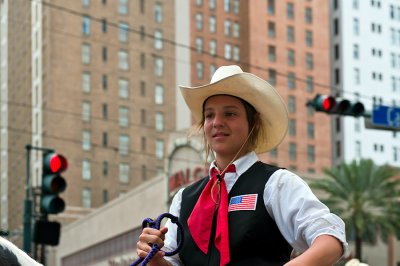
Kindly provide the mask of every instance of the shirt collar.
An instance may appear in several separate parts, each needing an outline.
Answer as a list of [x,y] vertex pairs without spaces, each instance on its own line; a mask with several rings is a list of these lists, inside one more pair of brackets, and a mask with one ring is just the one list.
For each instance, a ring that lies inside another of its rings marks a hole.
[[[236,168],[236,172],[237,176],[239,176],[249,169],[253,164],[259,160],[255,152],[253,151],[252,151],[241,157],[233,162]],[[216,161],[214,160],[211,164],[209,170],[209,176],[211,176],[211,169],[215,167],[216,168],[219,170],[217,166],[216,165]]]

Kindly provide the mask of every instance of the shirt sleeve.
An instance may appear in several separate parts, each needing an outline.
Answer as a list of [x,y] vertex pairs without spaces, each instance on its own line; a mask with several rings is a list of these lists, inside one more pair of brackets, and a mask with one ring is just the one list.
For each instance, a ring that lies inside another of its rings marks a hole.
[[[177,247],[177,225],[173,223],[168,219],[165,225],[168,229],[168,231],[165,237],[164,245],[163,250],[169,252],[174,251]],[[179,217],[181,205],[182,195],[183,188],[182,187],[175,195],[170,206],[170,208],[169,212],[173,215],[177,217]],[[169,261],[172,265],[177,266],[184,266],[179,257],[179,254],[175,254],[174,256],[164,256],[165,260]]]
[[265,187],[264,194],[264,202],[268,212],[275,221],[282,234],[292,247],[299,252],[303,252],[308,249],[316,238],[321,235],[332,235],[342,242],[343,247],[347,246],[345,231],[345,225],[341,218],[330,212],[329,208],[320,201],[313,193],[307,183],[298,176],[291,172],[283,169],[278,169],[270,178]]

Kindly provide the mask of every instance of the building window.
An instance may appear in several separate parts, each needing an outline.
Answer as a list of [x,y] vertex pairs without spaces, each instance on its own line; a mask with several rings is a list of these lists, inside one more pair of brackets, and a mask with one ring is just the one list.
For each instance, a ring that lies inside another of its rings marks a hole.
[[129,97],[129,81],[126,79],[119,78],[118,83],[119,97],[122,99],[128,99]]
[[201,79],[199,80],[203,79],[204,73],[204,71],[203,62],[198,62],[200,61],[196,62],[196,69],[197,79]]
[[333,31],[335,36],[338,36],[339,32],[339,21],[336,17],[334,20],[333,27],[334,27]]
[[90,35],[90,24],[91,20],[89,16],[83,16],[82,19],[82,33],[85,37],[86,36]]
[[313,18],[312,13],[312,9],[308,7],[305,10],[305,22],[308,24],[312,24]]
[[234,22],[233,25],[233,37],[238,38],[240,37],[240,24],[238,22]]
[[293,49],[289,49],[288,52],[287,57],[289,67],[290,66],[294,66],[295,64],[295,51]]
[[104,120],[108,119],[108,105],[105,103],[103,103],[102,106],[102,115],[103,119],[106,119]]
[[202,6],[203,4],[203,0],[196,0],[196,6]]
[[315,147],[312,145],[307,145],[307,156],[308,162],[315,162]]
[[288,135],[291,136],[296,136],[296,120],[292,119],[289,119],[288,128]]
[[107,132],[103,132],[102,137],[102,143],[103,147],[107,147],[108,145],[108,134]]
[[296,109],[296,105],[295,96],[289,96],[288,99],[288,109],[289,113],[295,113]]
[[296,143],[291,143],[293,142],[289,143],[289,159],[292,160],[296,160],[297,158],[297,147]]
[[119,138],[119,153],[122,155],[127,155],[129,152],[129,136],[127,135],[120,135]]
[[129,68],[129,57],[128,52],[119,50],[121,51],[118,52],[118,65],[120,70],[128,70]]
[[354,68],[354,83],[355,85],[359,85],[360,83],[360,79],[361,81],[360,76],[360,70],[358,68]]
[[199,37],[197,37],[195,42],[196,48],[197,53],[202,53],[203,51],[203,38]]
[[143,14],[145,13],[145,0],[140,0],[140,13]]
[[109,201],[109,197],[108,192],[107,190],[103,190],[102,194],[103,204],[107,203]]
[[161,23],[163,20],[163,7],[161,3],[156,3],[154,7],[154,21],[158,23]]
[[146,57],[144,53],[141,53],[140,56],[140,65],[141,69],[145,69],[146,61]]
[[90,114],[91,108],[90,108],[91,106],[89,102],[83,102],[82,105],[82,121],[86,122],[90,121]]
[[122,127],[128,127],[129,125],[129,108],[125,107],[119,107],[119,126]]
[[130,167],[128,163],[120,163],[119,166],[119,181],[122,183],[129,183],[130,177]]
[[157,56],[154,60],[154,74],[159,77],[162,77],[163,75],[163,70],[164,62],[162,58],[158,57]]
[[307,137],[310,139],[314,139],[314,123],[310,122],[307,122]]
[[102,85],[102,88],[105,90],[107,90],[108,86],[108,76],[104,74],[102,76],[102,83],[101,81]]
[[293,43],[295,41],[294,28],[293,26],[288,26],[287,29],[287,41],[291,43]]
[[291,72],[289,73],[288,74],[288,88],[291,89],[295,89],[296,87],[296,78],[295,73]]
[[128,42],[129,34],[129,25],[126,23],[121,22],[120,24],[119,22],[119,41],[124,43]]
[[160,30],[156,30],[154,34],[154,47],[155,49],[160,50],[163,48],[163,35],[161,31]]
[[232,53],[232,46],[230,44],[226,43],[224,46],[224,57],[226,60],[230,60],[232,56],[231,57]]
[[313,69],[314,64],[313,63],[313,54],[309,53],[306,53],[306,66],[308,70],[309,68],[309,70]]
[[107,61],[107,47],[102,47],[102,61],[105,62]]
[[104,17],[102,20],[102,32],[105,33],[107,32],[107,21]]
[[157,140],[156,141],[156,158],[160,160],[162,160],[164,157],[164,141],[159,139]]
[[306,38],[305,36],[306,40],[305,38],[306,46],[308,47],[312,47],[313,45],[313,35],[312,31],[308,30],[306,30]]
[[159,105],[164,103],[164,87],[160,84],[156,84],[155,87],[155,94],[154,94],[155,96],[154,101],[155,99],[155,104],[158,104]]
[[209,0],[209,7],[212,11],[213,10],[216,8],[216,0]]
[[275,23],[273,22],[268,22],[268,37],[271,38],[275,38],[276,36],[276,30]]
[[86,159],[82,161],[82,179],[85,180],[90,180],[91,178],[91,165],[90,161]]
[[277,81],[276,76],[276,71],[273,69],[269,69],[268,72],[268,82],[272,85],[276,85]]
[[82,1],[82,6],[87,7],[90,5],[90,0],[82,0],[81,3]]
[[215,33],[216,31],[216,20],[215,16],[210,16],[209,21],[209,30],[211,33]]
[[239,0],[233,0],[233,11],[235,14],[239,14],[240,9]]
[[216,70],[216,65],[214,64],[210,64],[209,69],[209,78],[211,81],[213,74],[214,76],[214,74]]
[[86,130],[84,130],[82,136],[82,149],[85,151],[89,151],[91,147],[91,143],[90,138],[91,140],[90,133],[90,132]]
[[270,15],[274,15],[275,13],[275,0],[267,0],[267,13]]
[[224,0],[224,11],[228,13],[230,12],[230,0]]
[[309,92],[313,92],[314,90],[314,84],[313,77],[309,76],[307,76],[306,79],[306,91]]
[[354,35],[358,36],[359,34],[359,20],[356,18],[354,18],[353,21],[353,31]]
[[353,46],[353,58],[355,59],[359,59],[359,45],[355,44]]
[[217,45],[216,40],[210,40],[209,44],[210,54],[210,55],[215,56],[217,53]]
[[224,30],[225,36],[229,37],[231,34],[231,21],[227,19],[227,20],[224,21]]
[[275,46],[271,45],[268,45],[268,60],[271,62],[275,62],[276,60],[276,50]]
[[233,60],[237,62],[240,61],[240,47],[236,45],[233,48]]
[[292,20],[293,18],[294,20],[294,4],[292,3],[287,3],[287,18]]
[[140,26],[140,40],[142,40],[142,42],[145,38],[146,32],[144,26]]
[[83,72],[82,75],[82,91],[86,93],[89,93],[91,89],[91,74],[88,72]]
[[146,180],[147,178],[147,169],[146,165],[142,165],[141,170],[141,174],[142,180]]
[[197,13],[195,17],[196,21],[196,29],[200,31],[203,29],[203,15],[199,13]]
[[128,6],[129,0],[119,0],[118,3],[118,12],[120,15],[124,15],[128,14]]
[[87,64],[91,63],[90,62],[91,57],[90,52],[91,52],[90,45],[88,44],[83,44],[82,47],[82,63]]
[[142,109],[141,112],[141,125],[145,125],[146,123],[146,119],[147,121],[146,116],[146,110]]
[[102,166],[102,172],[103,176],[108,176],[109,168],[109,166],[108,161],[103,161]]
[[146,137],[141,137],[141,151],[146,151],[147,147],[147,141]]
[[91,190],[88,188],[83,188],[82,193],[82,207],[85,208],[91,208]]
[[164,114],[161,112],[156,112],[155,117],[155,128],[157,132],[163,132],[164,130]]

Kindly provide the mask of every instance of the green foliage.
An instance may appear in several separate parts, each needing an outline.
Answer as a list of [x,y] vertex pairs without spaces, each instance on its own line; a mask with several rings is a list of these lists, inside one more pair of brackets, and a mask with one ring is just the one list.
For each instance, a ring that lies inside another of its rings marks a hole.
[[380,236],[385,242],[389,234],[400,235],[400,171],[387,165],[377,166],[372,160],[366,159],[362,159],[358,161],[353,161],[349,164],[343,163],[337,168],[325,169],[326,178],[313,181],[310,185],[311,188],[325,192],[322,200],[332,211],[343,219],[346,225],[346,232],[348,239],[354,239],[358,238],[369,243],[375,243],[376,237]]

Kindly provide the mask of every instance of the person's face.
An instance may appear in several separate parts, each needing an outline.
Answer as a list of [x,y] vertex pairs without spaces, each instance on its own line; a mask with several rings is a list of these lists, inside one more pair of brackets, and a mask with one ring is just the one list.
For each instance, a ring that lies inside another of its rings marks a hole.
[[[217,95],[209,98],[204,105],[204,131],[207,142],[215,153],[217,158],[221,158],[232,159],[246,140],[249,132],[248,122],[245,109],[243,103],[238,99],[234,97],[226,95]],[[238,156],[238,158],[242,155],[248,152],[245,144],[245,146]]]

